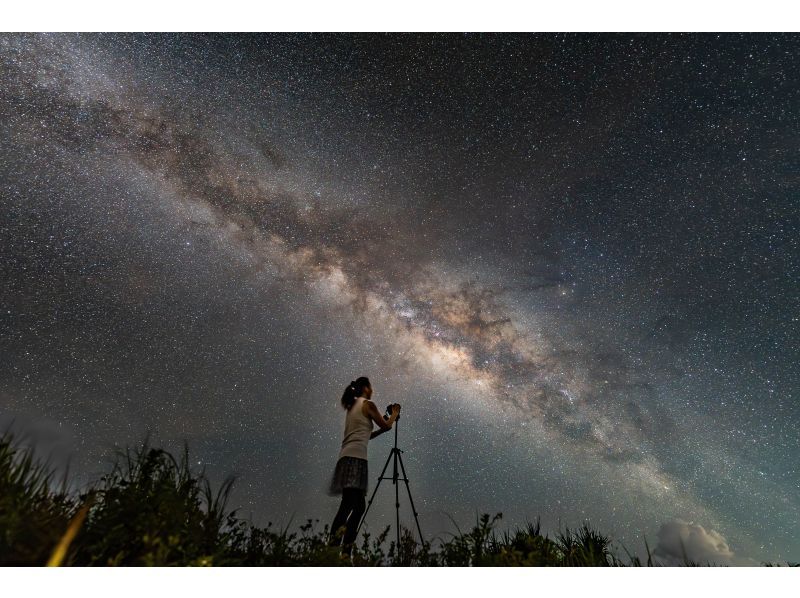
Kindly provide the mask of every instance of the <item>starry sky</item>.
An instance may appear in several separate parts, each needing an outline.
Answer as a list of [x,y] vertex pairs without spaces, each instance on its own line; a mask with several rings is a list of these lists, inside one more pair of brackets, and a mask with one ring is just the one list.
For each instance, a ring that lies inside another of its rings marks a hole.
[[[338,454],[345,417],[338,400],[349,381],[366,374],[380,408],[393,401],[404,405],[398,433],[423,533],[441,537],[474,524],[477,512],[503,512],[501,529],[540,517],[546,531],[588,520],[634,554],[643,552],[645,538],[667,558],[682,531],[699,540],[705,556],[734,564],[800,557],[800,405],[799,219],[800,36],[792,34],[369,34],[151,35],[2,34],[0,46],[0,424],[24,431],[42,453],[86,483],[107,471],[116,449],[149,441],[172,449],[188,441],[194,465],[216,480],[238,476],[231,504],[256,523],[299,524],[312,517],[328,524],[339,503],[324,493]],[[373,533],[394,521],[389,484],[379,492],[367,523]],[[370,493],[391,446],[391,434],[370,442]],[[410,510],[401,498],[402,522],[411,525]]]

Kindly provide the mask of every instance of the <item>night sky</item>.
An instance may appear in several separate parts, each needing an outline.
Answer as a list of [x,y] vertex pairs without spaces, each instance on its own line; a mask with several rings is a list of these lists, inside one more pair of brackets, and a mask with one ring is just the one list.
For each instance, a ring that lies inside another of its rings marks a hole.
[[[502,512],[501,530],[539,517],[548,532],[587,520],[632,552],[644,552],[644,538],[666,560],[680,555],[679,537],[692,555],[734,564],[800,558],[800,321],[799,266],[800,35],[644,35],[1,35],[0,49],[0,425],[25,432],[43,453],[85,483],[108,471],[116,448],[150,442],[174,449],[187,439],[194,464],[216,480],[238,476],[231,505],[258,524],[298,525],[312,517],[329,524],[339,502],[324,493],[338,454],[345,416],[338,402],[349,380],[368,375],[378,407],[401,402],[400,441],[423,531],[430,538],[473,525],[478,512]],[[393,491],[387,483],[368,516],[372,533],[393,522]],[[370,442],[370,493],[391,446],[391,434]],[[410,525],[410,510],[401,498],[402,521]]]

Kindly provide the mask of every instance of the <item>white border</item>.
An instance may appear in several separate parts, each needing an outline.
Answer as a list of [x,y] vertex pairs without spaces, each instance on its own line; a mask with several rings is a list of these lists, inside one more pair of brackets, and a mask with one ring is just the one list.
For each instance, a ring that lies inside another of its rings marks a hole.
[[577,595],[589,591],[594,598],[671,598],[696,595],[751,596],[791,595],[788,590],[797,587],[800,576],[799,568],[574,568],[397,568],[308,568],[225,568],[209,569],[175,568],[78,568],[68,569],[0,568],[4,591],[10,590],[9,595],[44,596],[50,595],[62,598],[124,598],[192,596],[317,596],[327,598],[370,596],[382,598],[406,598],[413,596],[475,597],[529,595]]
[[496,0],[478,2],[473,0],[296,0],[279,2],[234,0],[215,2],[204,0],[144,0],[126,3],[103,0],[32,0],[25,2],[5,2],[0,27],[4,31],[381,31],[393,32],[414,31],[517,31],[536,32],[559,31],[601,31],[620,32],[643,31],[797,31],[800,26],[798,3],[781,0],[565,0]]

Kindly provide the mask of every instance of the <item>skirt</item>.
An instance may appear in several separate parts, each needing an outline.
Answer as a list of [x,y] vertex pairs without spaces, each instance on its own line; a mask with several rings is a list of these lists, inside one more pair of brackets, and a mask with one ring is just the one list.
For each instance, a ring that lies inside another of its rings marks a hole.
[[357,488],[366,492],[368,484],[368,460],[353,457],[345,456],[339,459],[336,465],[329,487],[328,494],[332,496],[336,496],[341,495],[344,488]]

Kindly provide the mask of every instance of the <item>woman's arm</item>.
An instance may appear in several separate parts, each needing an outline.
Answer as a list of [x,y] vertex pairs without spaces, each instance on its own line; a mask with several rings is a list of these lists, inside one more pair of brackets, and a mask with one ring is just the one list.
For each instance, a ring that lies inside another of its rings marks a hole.
[[[389,418],[390,422],[395,422],[399,417],[401,407],[400,404],[393,404],[390,409],[391,414]],[[370,438],[371,439],[380,435],[392,427],[389,428],[377,430],[373,432]],[[389,421],[383,416],[385,421]]]
[[384,419],[382,415],[375,404],[368,400],[365,403],[367,411],[366,415],[372,419],[374,423],[378,425],[379,429],[373,432],[369,438],[373,438],[391,429],[393,424],[399,415],[399,405],[392,409],[392,413],[388,419]]

